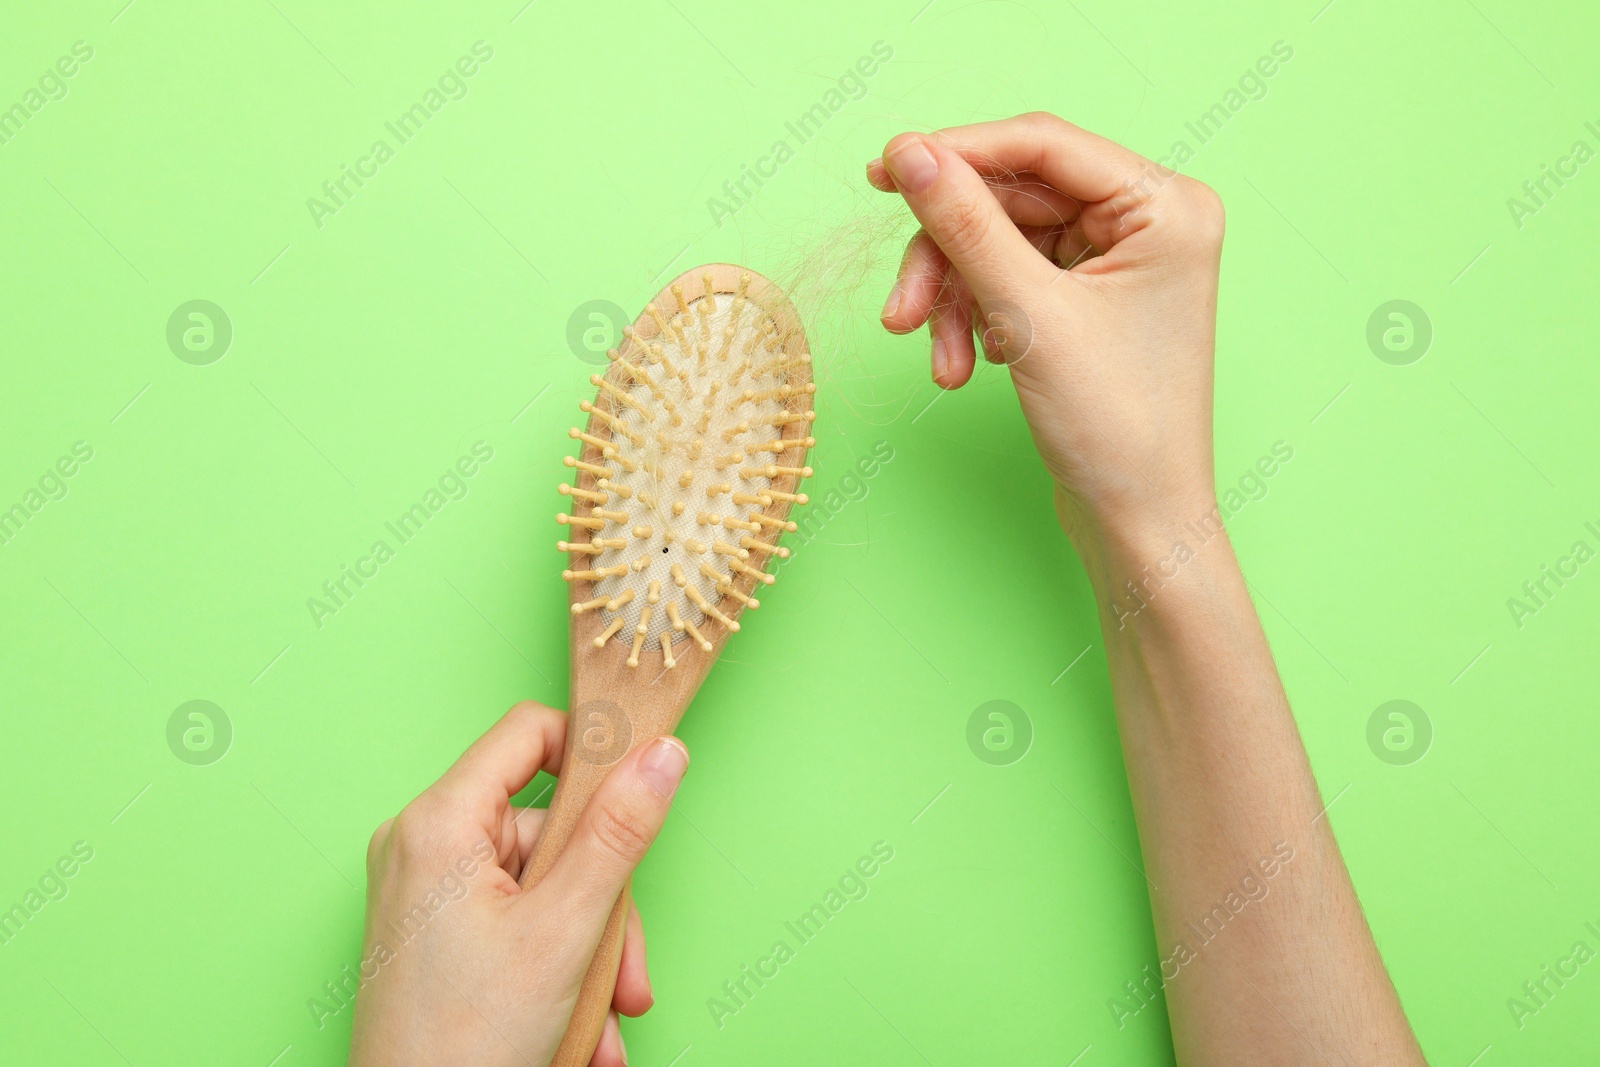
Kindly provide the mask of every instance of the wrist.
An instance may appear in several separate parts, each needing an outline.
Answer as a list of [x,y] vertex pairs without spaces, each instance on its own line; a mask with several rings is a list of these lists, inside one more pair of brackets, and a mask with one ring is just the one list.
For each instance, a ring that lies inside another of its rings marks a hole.
[[1115,503],[1091,502],[1057,484],[1053,493],[1057,517],[1071,544],[1083,555],[1128,564],[1146,562],[1153,552],[1158,555],[1184,539],[1210,540],[1222,528],[1222,518],[1213,486],[1195,481],[1164,489],[1154,500],[1142,499]]
[[1108,632],[1125,630],[1133,621],[1152,621],[1170,608],[1180,610],[1196,590],[1213,586],[1219,574],[1238,570],[1215,494],[1209,491],[1172,495],[1159,510],[1125,510],[1114,513],[1084,509],[1058,488],[1055,502],[1062,526],[1085,567]]

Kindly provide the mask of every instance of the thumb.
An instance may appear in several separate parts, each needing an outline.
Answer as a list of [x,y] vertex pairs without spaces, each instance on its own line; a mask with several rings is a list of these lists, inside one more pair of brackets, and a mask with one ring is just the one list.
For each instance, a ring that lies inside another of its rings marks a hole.
[[980,175],[959,154],[932,138],[909,133],[896,136],[885,148],[882,161],[896,187],[925,230],[955,268],[961,273],[980,303],[1015,299],[1059,273],[1020,232]]
[[656,739],[629,754],[608,774],[590,800],[556,862],[531,895],[548,902],[557,902],[568,921],[597,932],[604,924],[624,886],[660,830],[690,758],[682,742],[671,736]]

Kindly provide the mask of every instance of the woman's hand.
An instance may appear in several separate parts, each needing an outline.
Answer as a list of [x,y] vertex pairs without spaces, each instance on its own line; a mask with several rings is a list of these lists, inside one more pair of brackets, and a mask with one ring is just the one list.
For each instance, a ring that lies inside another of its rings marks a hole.
[[[934,378],[947,389],[966,383],[975,365],[974,330],[990,357],[1008,362],[1024,414],[1056,487],[1057,511],[1085,562],[1100,605],[1103,637],[1161,955],[1160,973],[1178,1062],[1187,1063],[1424,1063],[1351,888],[1242,575],[1215,515],[1211,434],[1213,337],[1223,219],[1220,203],[1208,188],[1049,115],[1031,116],[894,139],[868,170],[874,186],[899,192],[922,223],[882,317],[891,331],[910,331],[931,318]],[[1225,935],[1196,937],[1195,915],[1208,925],[1218,911],[1232,919]],[[1149,573],[1148,557],[1166,549],[1182,571]],[[1240,897],[1236,886],[1251,894],[1248,914],[1216,905]],[[1138,608],[1119,611],[1112,597],[1127,588]]]
[[976,333],[989,360],[1009,364],[1024,415],[1057,489],[1058,510],[1069,533],[1096,532],[1137,539],[1210,512],[1214,504],[1211,416],[1214,323],[1224,211],[1211,189],[1049,114],[1038,114],[894,138],[867,170],[874,187],[900,193],[923,226],[911,242],[881,318],[888,329],[903,334],[930,322],[933,379],[946,390],[963,386],[974,371]]
[[[565,715],[530,701],[514,706],[431,787],[377,829],[369,845],[367,912],[350,1062],[356,1065],[424,1064],[525,1065],[548,1063],[560,1043],[588,965],[619,892],[658,832],[689,759],[676,738],[663,738],[625,757],[604,781],[549,876],[525,893],[517,883],[544,821],[545,811],[512,807],[509,800],[542,769],[553,774],[560,765],[567,728]],[[591,1063],[599,1067],[626,1064],[617,1015],[642,1015],[652,1004],[639,914],[629,916],[611,1014]]]

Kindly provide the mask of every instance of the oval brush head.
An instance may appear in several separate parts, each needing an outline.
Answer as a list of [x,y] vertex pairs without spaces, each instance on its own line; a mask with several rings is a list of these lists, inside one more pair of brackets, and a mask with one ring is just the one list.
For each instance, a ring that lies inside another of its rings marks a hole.
[[768,560],[789,554],[775,540],[796,525],[785,518],[791,505],[808,501],[797,485],[813,472],[803,464],[813,439],[811,359],[793,311],[774,286],[750,272],[723,264],[690,270],[667,288],[671,305],[648,304],[638,326],[625,329],[625,346],[611,350],[608,373],[591,377],[597,399],[579,403],[589,417],[587,429],[572,428],[568,435],[584,444],[578,456],[563,460],[577,476],[559,491],[574,501],[573,511],[556,519],[573,529],[573,539],[557,543],[571,561],[563,576],[572,586],[571,611],[598,621],[581,629],[595,648],[614,640],[628,646],[626,665],[636,669],[649,652],[669,671],[693,648],[709,654],[726,633],[738,630],[741,610],[760,607],[755,592],[775,579],[765,571]]

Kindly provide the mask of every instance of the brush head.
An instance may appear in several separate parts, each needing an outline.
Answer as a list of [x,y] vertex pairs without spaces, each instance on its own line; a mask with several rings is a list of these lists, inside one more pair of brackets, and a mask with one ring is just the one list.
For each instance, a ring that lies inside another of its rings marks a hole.
[[723,263],[690,270],[664,288],[612,351],[607,374],[592,376],[596,397],[579,405],[588,416],[587,428],[568,431],[583,448],[563,461],[576,477],[559,489],[575,506],[556,520],[572,529],[572,540],[557,543],[568,556],[572,612],[593,648],[626,647],[628,668],[648,660],[670,670],[692,649],[711,654],[738,624],[743,609],[760,607],[756,593],[775,579],[765,571],[769,559],[788,556],[776,540],[796,525],[786,518],[791,505],[807,503],[798,483],[813,472],[804,463],[813,438],[811,362],[799,320],[781,291],[755,273]]

